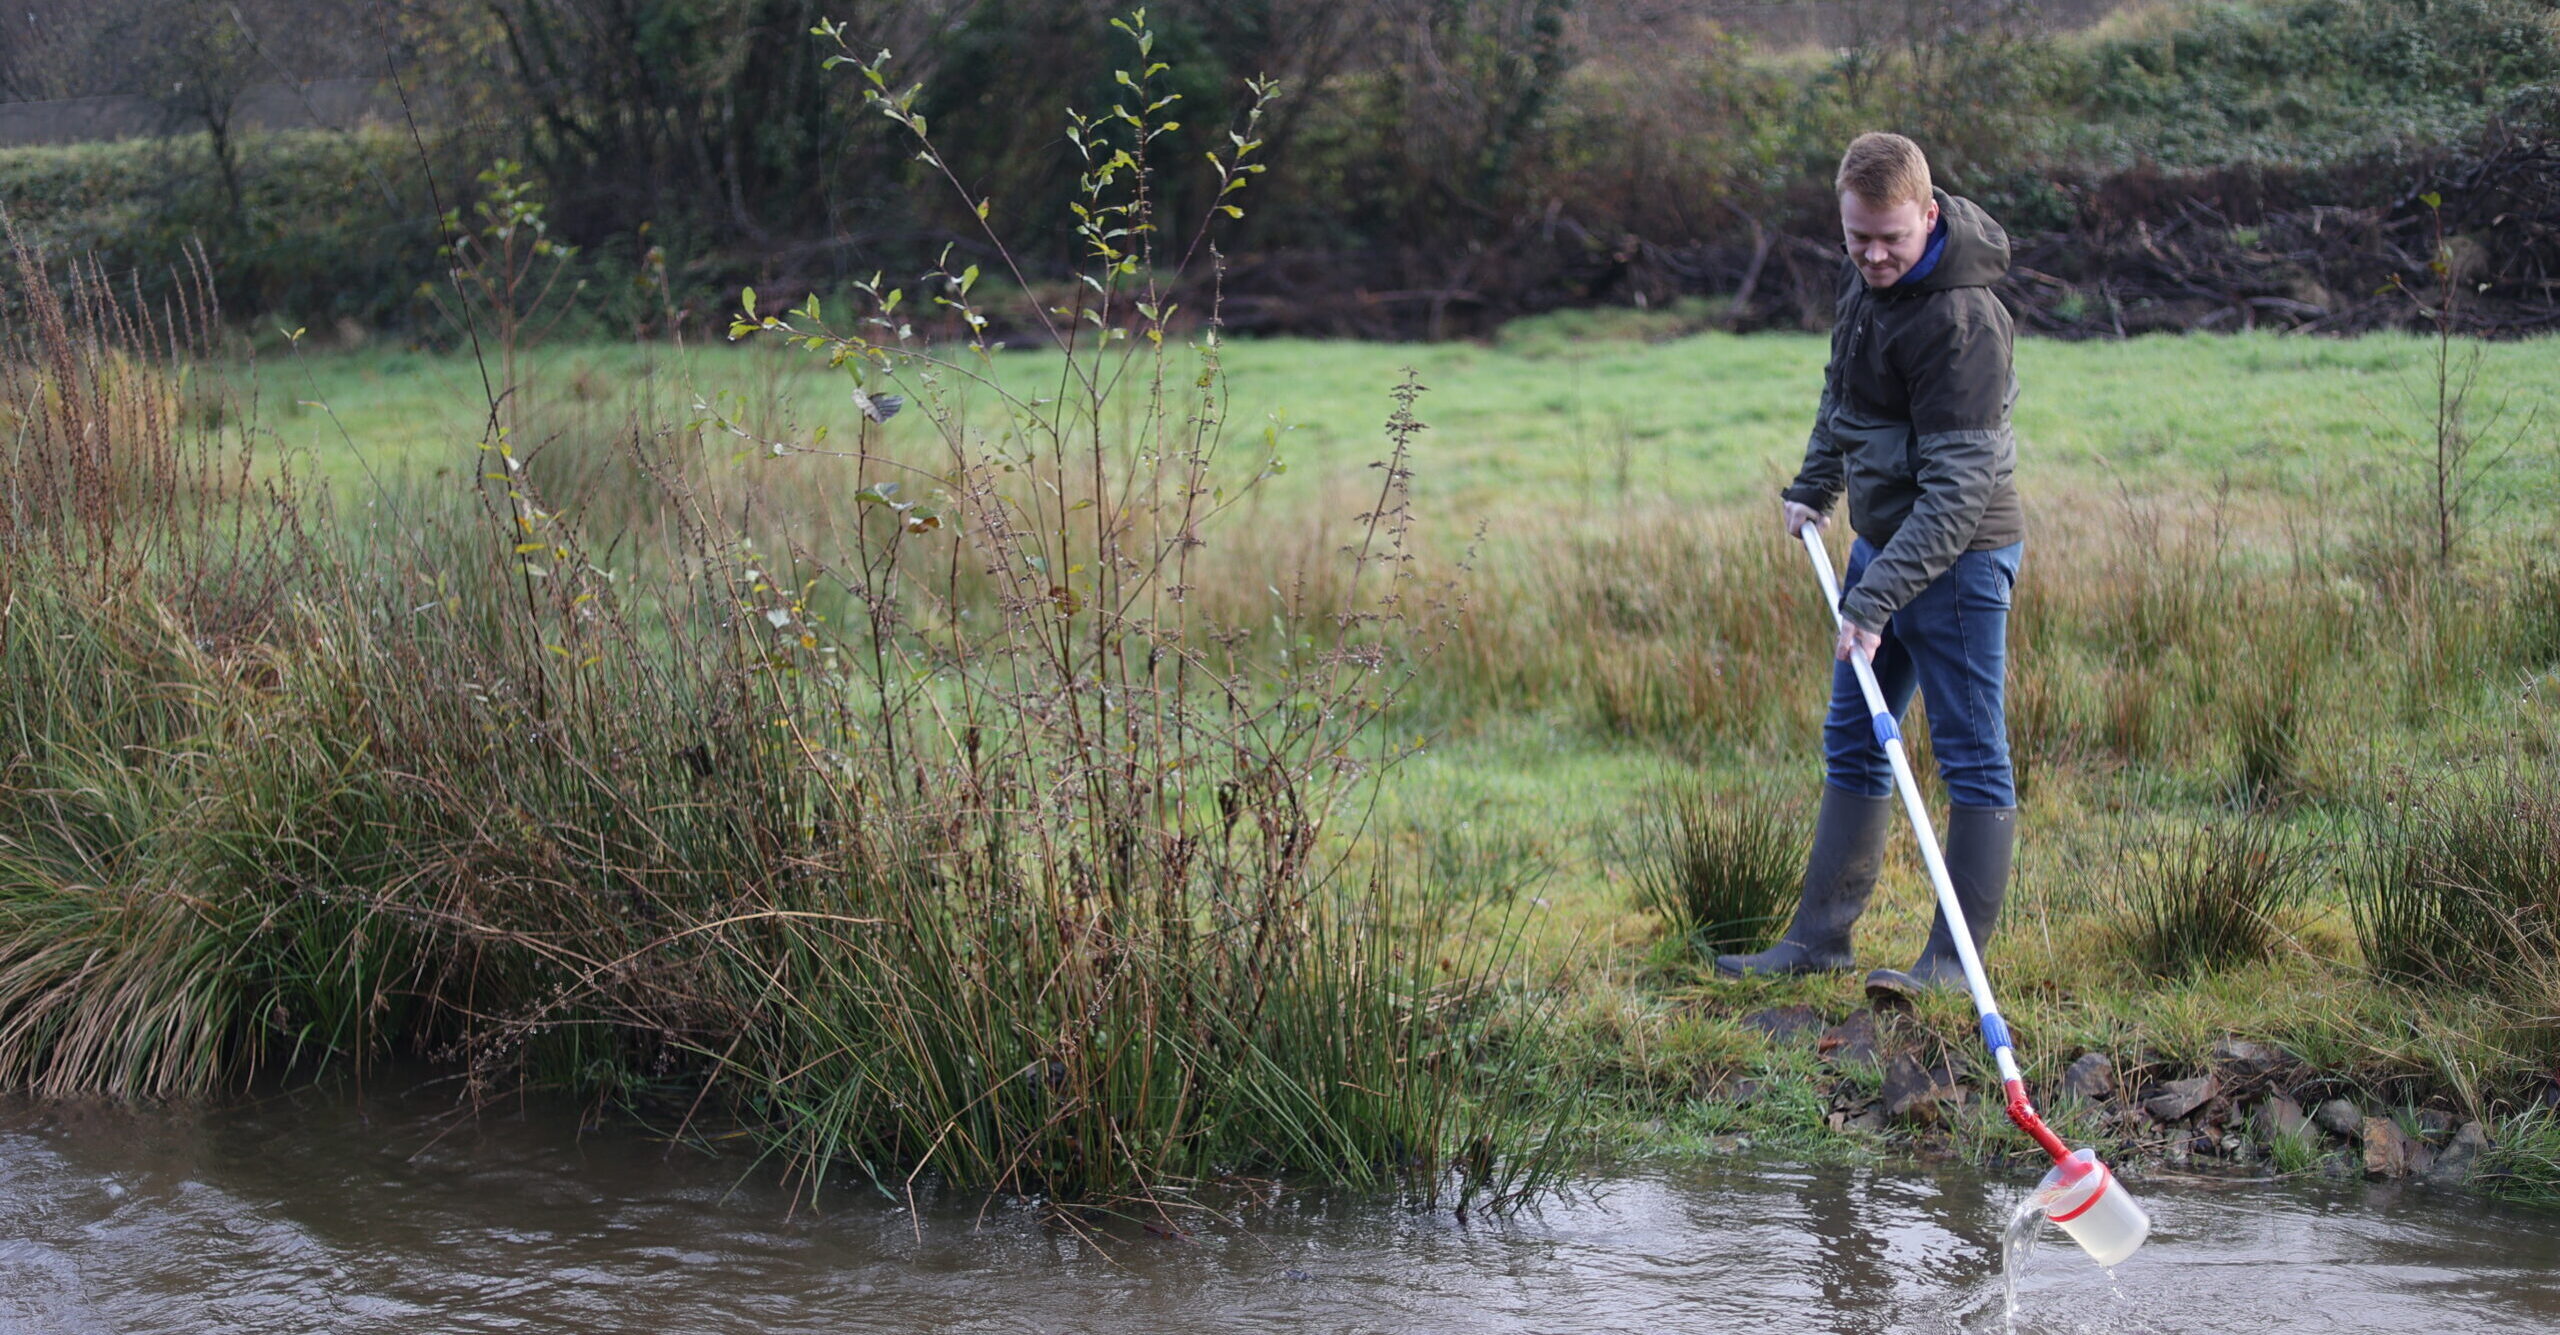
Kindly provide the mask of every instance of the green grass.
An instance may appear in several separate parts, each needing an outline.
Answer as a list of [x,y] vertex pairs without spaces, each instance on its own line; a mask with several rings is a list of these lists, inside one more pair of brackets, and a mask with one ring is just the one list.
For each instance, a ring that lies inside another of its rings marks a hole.
[[[1233,395],[1227,437],[1240,452],[1262,450],[1267,433],[1290,468],[1265,498],[1275,508],[1357,475],[1373,455],[1399,368],[1413,366],[1428,387],[1417,487],[1439,525],[1534,512],[1578,518],[1640,506],[1724,506],[1771,496],[1797,466],[1828,346],[1820,336],[1698,334],[1662,342],[1547,336],[1531,321],[1497,344],[1381,345],[1292,339],[1233,342],[1224,356]],[[2018,349],[2021,486],[2043,516],[2068,496],[2191,491],[2229,481],[2240,495],[2329,509],[2389,466],[2376,424],[2415,424],[2423,341],[2382,335],[2345,342],[2247,333],[2073,343],[2026,340]],[[268,396],[265,423],[334,482],[353,483],[374,471],[476,467],[481,383],[469,356],[374,348],[272,353],[257,369]],[[842,439],[857,420],[840,376],[776,346],[701,346],[685,352],[601,344],[545,348],[532,355],[537,394],[582,417],[612,416],[636,397],[670,417],[719,389],[750,391],[779,437],[804,439],[822,425]],[[2484,345],[2482,377],[2522,413],[2560,413],[2560,363],[2547,340]],[[2497,496],[2536,497],[2559,476],[2547,459],[2523,459],[2497,477]],[[1055,379],[1053,357],[1009,352],[997,358],[1005,383],[1027,389]],[[901,420],[885,433],[889,447],[930,439],[923,425]]]
[[[1563,313],[1473,344],[1234,343],[1213,376],[1190,349],[1085,395],[1054,354],[872,363],[909,410],[869,430],[823,355],[875,347],[552,345],[503,388],[460,352],[320,347],[364,332],[323,300],[311,336],[254,364],[163,366],[95,353],[115,332],[0,329],[6,704],[16,746],[0,787],[0,1080],[55,1091],[192,1095],[258,1070],[420,1049],[461,1064],[476,1091],[552,1081],[636,1108],[717,1095],[801,1173],[1134,1198],[1220,1176],[1288,1171],[1508,1200],[1550,1178],[1578,1138],[1658,1147],[1747,1133],[1807,1155],[1883,1148],[1832,1115],[1879,1084],[1743,1024],[1762,1005],[1859,1010],[1854,977],[1714,983],[1601,855],[1666,766],[1710,791],[1811,784],[1826,637],[1796,554],[1770,531],[1770,496],[1796,465],[1824,351],[1818,337],[1696,334],[1712,311]],[[2545,769],[2560,750],[2550,566],[2554,457],[2537,438],[2480,495],[2498,523],[2450,569],[2416,561],[2391,496],[2416,478],[2392,442],[2419,420],[2425,344],[2244,335],[2020,347],[2022,479],[2036,531],[2015,625],[2017,730],[2030,814],[1993,971],[2038,1080],[2083,1050],[2116,1053],[2129,1083],[2197,1068],[2226,1036],[2278,1043],[2321,1070],[2506,1120],[2518,1178],[2549,1158],[2541,1124],[2514,1120],[2554,1046],[2533,957],[2511,987],[2401,988],[2331,880],[2306,887],[2245,943],[2177,980],[2149,976],[2115,930],[2131,841],[2236,816],[2305,843],[2390,846],[2372,812],[2424,775],[2494,757]],[[300,505],[181,464],[198,429],[285,449],[327,492]],[[1930,918],[1916,859],[1901,839],[1860,937],[1863,962],[1906,964]],[[425,250],[345,234],[293,250],[252,306],[295,310],[358,251],[393,276]],[[2516,422],[2560,417],[2548,342],[2481,347],[2482,379]],[[1962,1002],[1929,999],[1896,1039],[1975,1053]],[[17,159],[78,191],[112,194],[114,153]],[[1417,453],[1380,443],[1403,376],[1427,387]],[[1198,373],[1230,466],[1192,491]],[[1208,524],[1195,568],[1191,497],[1241,485],[1269,461],[1269,483]],[[23,266],[0,311],[44,310],[55,284]],[[1973,1148],[2014,1142],[1979,1100],[1954,1129]],[[481,425],[496,389],[513,424],[501,463]],[[2130,86],[2153,84],[2136,30],[2115,54]],[[178,542],[159,516],[227,517]]]

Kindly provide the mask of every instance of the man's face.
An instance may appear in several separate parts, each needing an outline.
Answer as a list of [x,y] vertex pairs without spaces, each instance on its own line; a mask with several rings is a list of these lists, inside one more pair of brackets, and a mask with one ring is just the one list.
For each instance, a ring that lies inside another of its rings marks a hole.
[[1871,204],[1852,191],[1843,191],[1839,197],[1845,248],[1870,288],[1887,288],[1901,279],[1924,254],[1939,213],[1935,202],[1906,199],[1881,207]]

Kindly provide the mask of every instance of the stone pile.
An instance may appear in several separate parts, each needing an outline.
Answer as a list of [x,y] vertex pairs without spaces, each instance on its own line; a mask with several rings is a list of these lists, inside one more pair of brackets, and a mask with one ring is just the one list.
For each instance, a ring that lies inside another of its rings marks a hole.
[[[2058,1127],[2110,1140],[2102,1149],[2184,1164],[2218,1160],[2242,1167],[2278,1159],[2277,1142],[2289,1139],[2310,1157],[2359,1164],[2368,1177],[2459,1187],[2469,1181],[2490,1141],[2485,1126],[2437,1107],[2370,1108],[2338,1093],[2339,1082],[2312,1071],[2290,1053],[2258,1042],[2228,1038],[2214,1045],[2203,1065],[2173,1066],[2145,1055],[2127,1063],[2106,1052],[2083,1052],[2036,1096]],[[1861,1011],[1831,1025],[1810,1007],[1797,1006],[1745,1015],[1741,1023],[1783,1046],[1809,1044],[1832,1076],[1827,1123],[1834,1132],[1942,1131],[1977,1092],[1973,1056],[1909,1016]],[[1746,1081],[1751,1096],[1760,1095],[1759,1082]],[[1982,1096],[1996,1106],[1996,1090]]]

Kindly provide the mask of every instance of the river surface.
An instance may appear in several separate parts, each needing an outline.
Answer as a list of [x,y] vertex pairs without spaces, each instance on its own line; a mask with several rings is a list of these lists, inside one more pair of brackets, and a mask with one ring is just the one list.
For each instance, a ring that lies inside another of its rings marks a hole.
[[[1999,1234],[2031,1182],[1958,1170],[1808,1169],[1744,1158],[1618,1172],[1516,1218],[1465,1222],[1372,1201],[1287,1191],[1169,1238],[1122,1225],[1098,1249],[1024,1205],[928,1204],[920,1220],[864,1189],[833,1191],[813,1213],[742,1156],[714,1160],[626,1133],[585,1133],[562,1111],[454,1113],[449,1094],[431,1089],[281,1096],[200,1112],[0,1103],[0,1332],[61,1332],[1352,1332],[2001,1331]],[[2500,1332],[2560,1330],[2560,1214],[2424,1190],[2344,1183],[2210,1184],[2140,1183],[2157,1225],[2151,1243],[2109,1277],[2049,1229],[2019,1282],[2018,1332]]]

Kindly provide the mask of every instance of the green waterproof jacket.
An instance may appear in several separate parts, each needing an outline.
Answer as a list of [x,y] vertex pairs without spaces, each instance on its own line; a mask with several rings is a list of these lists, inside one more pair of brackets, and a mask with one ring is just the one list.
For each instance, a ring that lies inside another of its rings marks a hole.
[[1990,288],[2009,268],[2010,250],[2006,232],[1976,204],[1938,190],[1934,194],[1948,233],[1938,263],[1919,280],[1876,291],[1844,260],[1825,384],[1801,471],[1782,495],[1822,512],[1846,489],[1851,526],[1879,549],[1841,609],[1848,620],[1875,632],[1966,552],[2005,546],[2024,537],[2024,517],[2012,481],[2017,449],[2009,415],[2018,389],[2012,366],[2013,320]]

